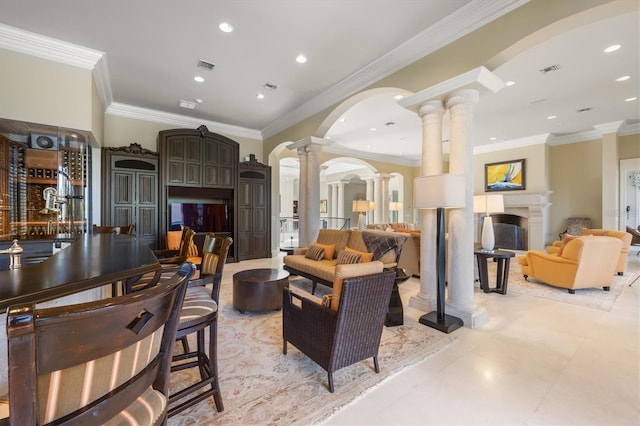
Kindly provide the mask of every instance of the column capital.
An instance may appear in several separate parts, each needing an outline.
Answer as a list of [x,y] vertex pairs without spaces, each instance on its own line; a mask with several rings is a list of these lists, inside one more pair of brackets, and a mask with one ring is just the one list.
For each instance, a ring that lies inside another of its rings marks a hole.
[[386,173],[375,173],[374,176],[374,178],[383,179],[390,179],[391,175]]
[[442,100],[431,100],[423,103],[418,106],[418,115],[422,118],[428,115],[435,114],[439,115],[439,116],[443,115],[445,109]]
[[298,150],[301,148],[306,148],[307,151],[316,150],[321,150],[322,145],[327,145],[331,144],[331,141],[313,136],[308,137],[304,138],[288,145],[287,148],[290,150]]
[[461,90],[455,91],[448,95],[445,100],[447,108],[462,104],[477,104],[479,101],[479,91],[474,89],[465,89]]

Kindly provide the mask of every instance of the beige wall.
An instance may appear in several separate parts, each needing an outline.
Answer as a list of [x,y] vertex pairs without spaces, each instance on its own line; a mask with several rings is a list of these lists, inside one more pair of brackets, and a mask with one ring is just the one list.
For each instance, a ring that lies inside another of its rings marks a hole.
[[22,121],[93,132],[93,117],[92,113],[95,109],[93,102],[93,80],[91,71],[6,50],[0,48],[0,109],[0,118]]
[[640,133],[636,133],[636,134],[621,136],[618,139],[618,151],[619,159],[621,160],[625,159],[640,158]]

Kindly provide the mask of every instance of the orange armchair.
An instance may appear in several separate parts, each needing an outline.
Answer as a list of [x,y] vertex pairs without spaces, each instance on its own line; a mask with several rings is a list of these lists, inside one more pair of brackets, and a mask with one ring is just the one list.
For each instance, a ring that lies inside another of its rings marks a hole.
[[[601,229],[595,229],[583,228],[582,235],[604,236],[615,237],[621,241],[621,248],[616,267],[616,272],[618,275],[622,275],[626,269],[627,260],[632,238],[631,234],[625,231]],[[550,254],[556,254],[560,251],[563,241],[554,241],[551,246],[546,246],[546,252]]]
[[531,277],[557,287],[567,288],[570,294],[574,294],[576,289],[583,288],[602,287],[605,291],[609,290],[615,273],[622,244],[619,238],[605,236],[599,237],[586,235],[578,237],[566,243],[560,254],[550,254],[535,250],[528,251],[525,256],[520,256],[518,260],[525,278]]

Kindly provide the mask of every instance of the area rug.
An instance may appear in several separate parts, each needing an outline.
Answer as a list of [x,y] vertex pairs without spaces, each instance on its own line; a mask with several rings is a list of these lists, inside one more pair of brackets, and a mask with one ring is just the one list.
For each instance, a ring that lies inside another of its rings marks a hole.
[[[287,355],[282,354],[282,314],[278,311],[239,314],[232,306],[232,284],[230,276],[223,284],[221,291],[221,309],[218,328],[218,359],[220,374],[220,384],[224,405],[223,413],[216,412],[212,397],[169,419],[168,425],[284,425],[305,425],[318,423],[395,374],[441,350],[453,342],[454,338],[423,326],[413,320],[406,319],[404,326],[384,327],[379,355],[380,374],[376,374],[371,359],[343,368],[334,374],[335,393],[329,393],[327,386],[327,372],[290,344]],[[172,374],[170,390],[181,389],[187,381],[191,382],[198,372],[190,370]],[[311,288],[307,280],[291,280],[290,285]],[[321,295],[329,289],[318,286],[317,294]]]
[[[516,257],[510,262],[510,266],[507,293],[515,293],[548,299],[561,302],[607,311],[611,311],[625,286],[631,283],[638,278],[639,273],[637,271],[627,272],[622,276],[615,276],[611,285],[610,291],[604,291],[601,287],[597,288],[593,288],[577,289],[575,294],[568,293],[567,289],[552,286],[530,277],[526,281],[522,273],[521,266],[517,261]],[[496,274],[496,264],[493,262],[488,262],[488,272],[491,285],[494,285]]]

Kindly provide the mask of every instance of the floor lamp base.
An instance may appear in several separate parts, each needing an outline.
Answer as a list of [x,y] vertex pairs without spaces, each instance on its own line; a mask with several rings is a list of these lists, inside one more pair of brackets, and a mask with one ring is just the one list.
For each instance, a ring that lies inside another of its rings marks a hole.
[[438,315],[436,311],[433,311],[423,315],[419,319],[420,323],[427,326],[438,330],[447,334],[449,334],[454,331],[463,326],[463,321],[459,318],[449,315],[445,314],[443,321],[438,321]]

